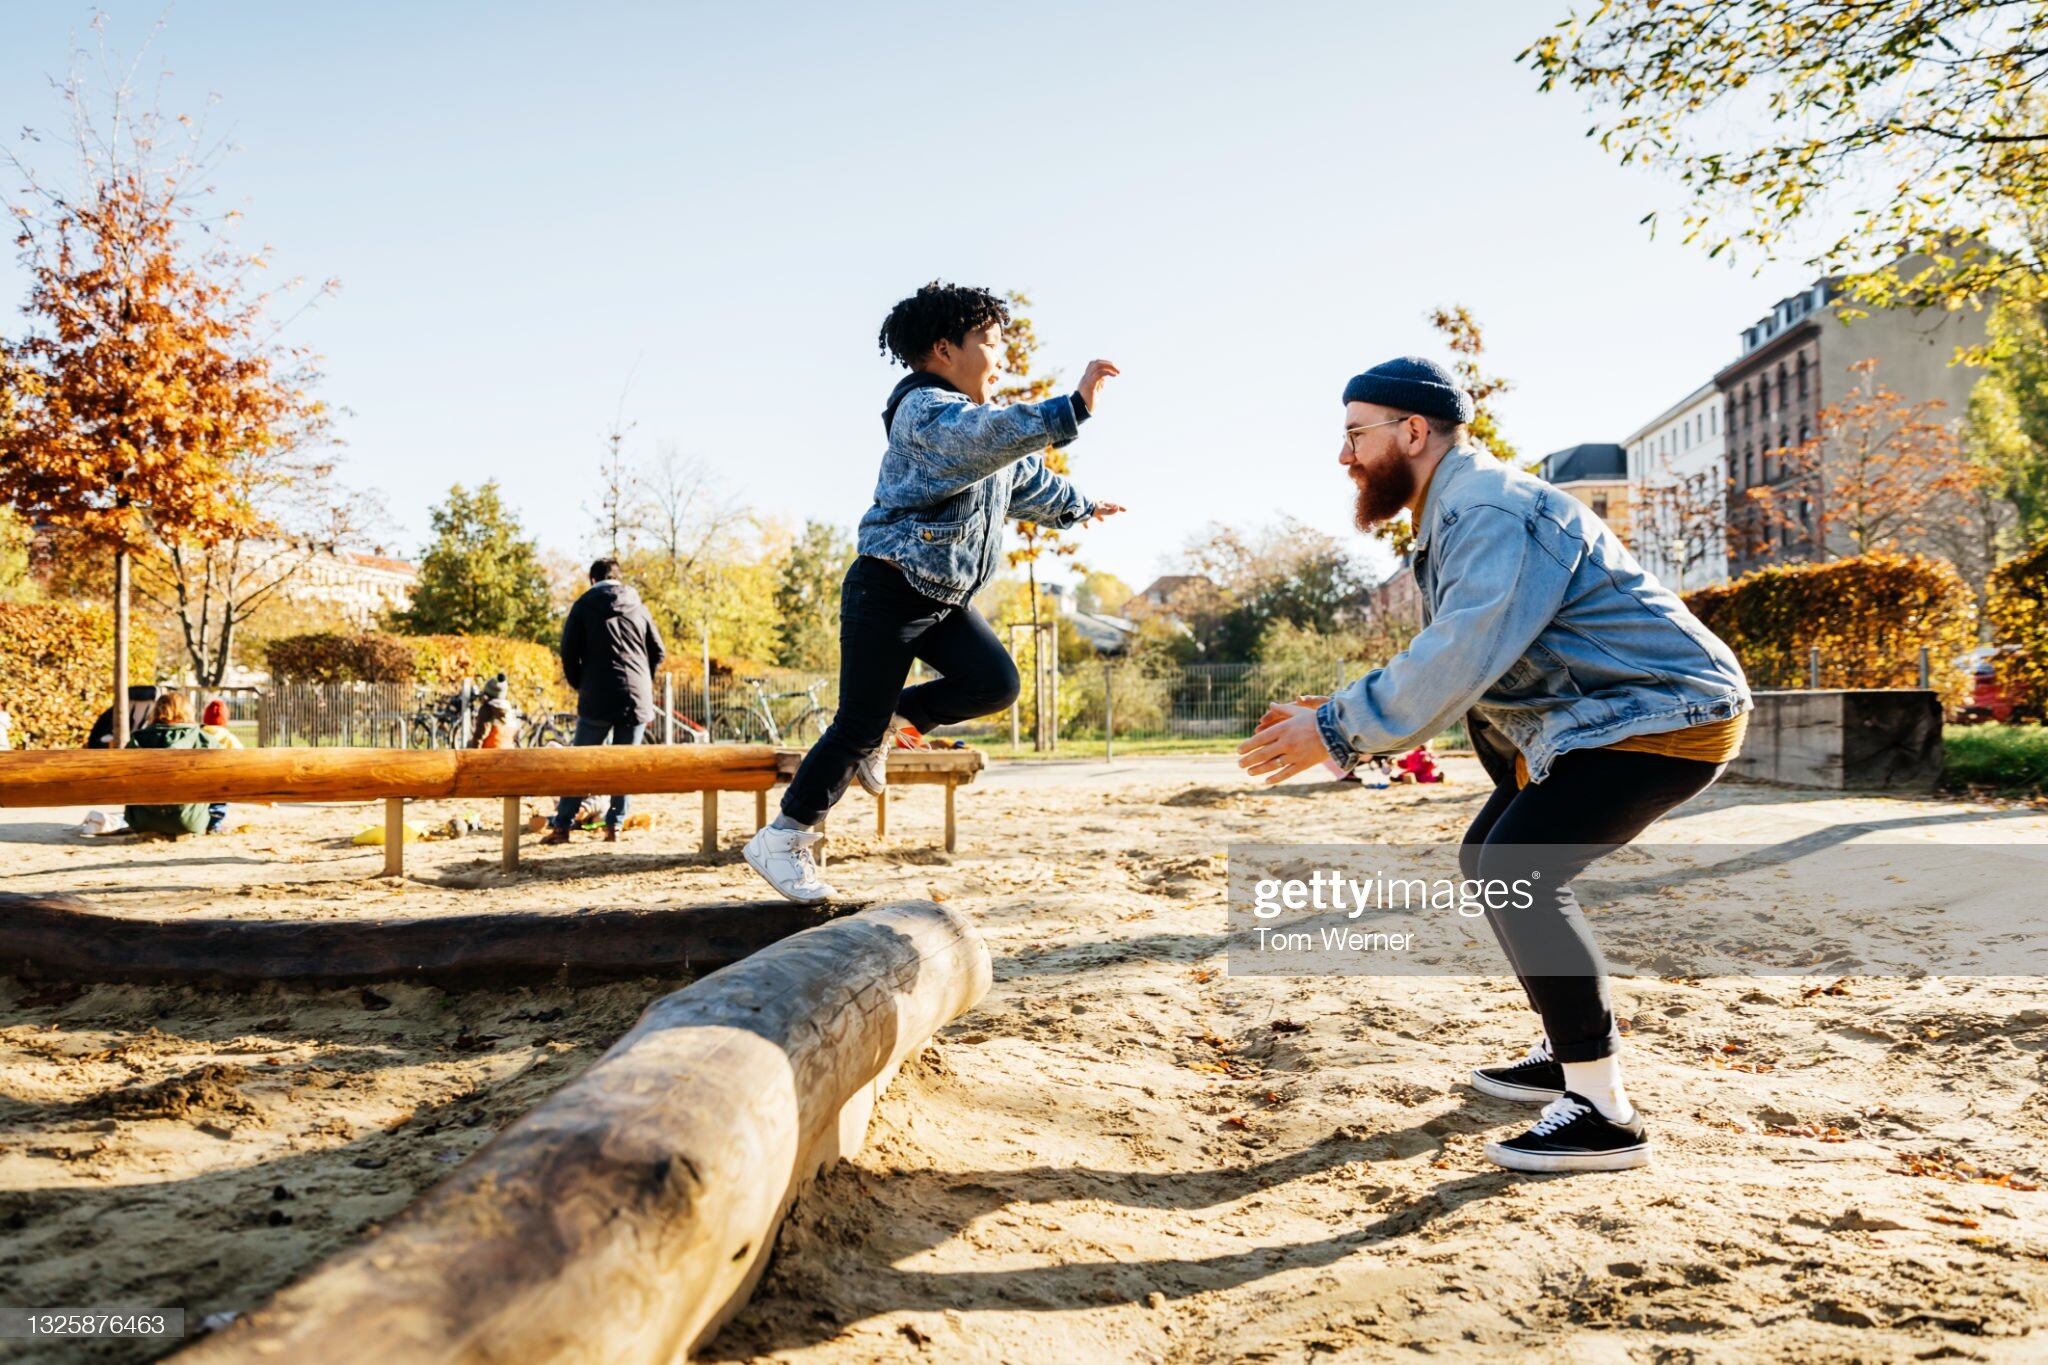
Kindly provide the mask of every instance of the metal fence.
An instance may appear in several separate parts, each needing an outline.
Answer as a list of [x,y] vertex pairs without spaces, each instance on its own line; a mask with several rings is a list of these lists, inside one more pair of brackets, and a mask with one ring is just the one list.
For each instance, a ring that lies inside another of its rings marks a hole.
[[[1219,747],[1248,734],[1272,702],[1334,691],[1366,670],[1363,664],[1338,660],[1174,665],[1093,661],[1063,668],[1056,687],[1046,689],[1060,742],[1094,743],[1129,740],[1212,741]],[[467,744],[463,694],[413,684],[331,683],[276,683],[223,697],[245,742],[268,747],[295,745],[436,748]],[[761,674],[713,676],[708,698],[701,675],[665,674],[657,683],[657,715],[645,737],[651,743],[763,742],[802,748],[816,741],[838,706],[836,675],[773,669]],[[942,733],[1005,745],[1014,733],[1028,747],[1037,733],[1037,691],[1030,685],[1028,648],[1019,662],[1027,683],[1012,712],[945,729]],[[515,696],[529,727],[549,727],[541,737],[566,743],[574,733],[574,711],[553,711]],[[920,667],[910,677],[913,684],[932,676]],[[1444,740],[1457,745],[1463,736],[1454,729]]]

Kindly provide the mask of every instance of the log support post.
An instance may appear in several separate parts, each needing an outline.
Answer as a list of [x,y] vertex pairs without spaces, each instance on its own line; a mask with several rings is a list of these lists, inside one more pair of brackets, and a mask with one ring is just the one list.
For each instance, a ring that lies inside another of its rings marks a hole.
[[876,834],[878,841],[887,838],[888,793],[885,791],[875,797],[876,819]]
[[705,856],[716,854],[718,845],[719,793],[714,787],[702,792],[702,833],[700,851]]
[[944,821],[944,847],[948,855],[956,851],[956,816],[955,797],[957,782],[949,779],[944,785],[945,800]]
[[755,792],[754,811],[754,827],[757,832],[769,823],[768,808],[768,793],[765,789]]
[[522,816],[521,798],[514,796],[503,797],[502,812],[502,869],[507,872],[515,871],[518,866]]
[[399,877],[403,875],[403,859],[405,824],[405,799],[395,796],[385,799],[384,877]]

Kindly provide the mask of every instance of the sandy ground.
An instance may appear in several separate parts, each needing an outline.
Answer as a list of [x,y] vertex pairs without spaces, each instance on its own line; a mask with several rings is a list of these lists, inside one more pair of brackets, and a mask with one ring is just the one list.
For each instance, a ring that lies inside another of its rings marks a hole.
[[[975,914],[997,959],[995,991],[904,1071],[882,1107],[869,1146],[799,1202],[756,1299],[705,1352],[711,1360],[1254,1360],[1525,1357],[1538,1360],[2040,1360],[2048,1350],[2048,1193],[2019,1186],[2046,1183],[2048,984],[1991,979],[1847,980],[1829,995],[1791,978],[1621,981],[1632,1089],[1660,1145],[1650,1170],[1562,1179],[1507,1175],[1483,1161],[1481,1143],[1526,1125],[1531,1112],[1467,1090],[1468,1069],[1520,1053],[1533,1025],[1512,980],[1234,978],[1223,971],[1223,847],[1235,840],[1454,839],[1482,795],[1475,766],[1454,761],[1451,786],[1374,793],[1316,783],[1253,791],[1223,758],[998,766],[960,796],[962,852],[937,852],[939,793],[913,789],[894,802],[890,845],[877,847],[865,798],[852,797],[834,833],[832,878],[857,897],[936,895]],[[367,1009],[356,991],[224,995],[100,987],[67,1002],[0,980],[0,1280],[65,1300],[183,1303],[195,1313],[242,1307],[395,1208],[598,1052],[666,982],[453,996],[392,987],[389,1009]],[[657,827],[625,845],[533,850],[516,878],[495,871],[495,834],[415,847],[402,890],[375,879],[380,854],[344,843],[372,809],[257,808],[226,838],[136,845],[71,839],[54,813],[0,823],[0,887],[71,890],[134,911],[328,915],[671,903],[755,894],[737,854],[752,802],[727,800],[723,853],[699,859],[695,799],[650,800]],[[1794,793],[1726,784],[1658,828],[1670,841],[1777,842],[1820,827],[1861,826],[1873,837],[2048,842],[2048,817],[2020,808]]]

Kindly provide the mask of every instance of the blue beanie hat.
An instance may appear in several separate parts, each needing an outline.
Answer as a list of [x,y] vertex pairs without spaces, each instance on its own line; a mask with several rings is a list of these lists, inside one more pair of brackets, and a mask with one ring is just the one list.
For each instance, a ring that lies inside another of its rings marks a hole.
[[1344,389],[1343,402],[1358,401],[1464,424],[1472,420],[1475,404],[1448,369],[1429,359],[1409,356],[1383,362],[1352,378]]

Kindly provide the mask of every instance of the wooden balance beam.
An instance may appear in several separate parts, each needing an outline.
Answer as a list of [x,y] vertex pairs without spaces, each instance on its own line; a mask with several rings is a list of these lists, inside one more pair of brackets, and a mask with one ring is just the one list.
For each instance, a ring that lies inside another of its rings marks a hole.
[[294,748],[227,750],[61,750],[0,753],[0,807],[43,807],[100,804],[172,805],[202,802],[385,801],[385,875],[403,875],[404,800],[499,797],[503,802],[503,862],[508,869],[517,865],[521,797],[540,795],[705,793],[705,851],[716,848],[716,801],[718,790],[768,791],[779,778],[777,751],[764,745],[638,746],[413,751],[388,749]]
[[[971,783],[986,766],[986,757],[979,749],[890,750],[887,773],[890,788],[913,785],[939,785],[944,787],[944,848],[949,854],[957,850],[956,787]],[[786,783],[793,778],[807,749],[777,748],[778,781]],[[876,798],[876,838],[887,838],[888,793]],[[756,791],[755,826],[757,830],[768,822],[767,791]]]
[[371,1238],[338,1254],[223,1330],[178,1355],[188,1365],[290,1361],[443,1363],[493,1361],[673,1362],[704,1342],[742,1305],[765,1267],[779,1224],[796,1195],[822,1166],[859,1148],[875,1102],[901,1063],[987,992],[992,974],[988,949],[966,919],[926,901],[869,910],[793,936],[653,1003],[634,1028],[584,1073],[503,1132]]

